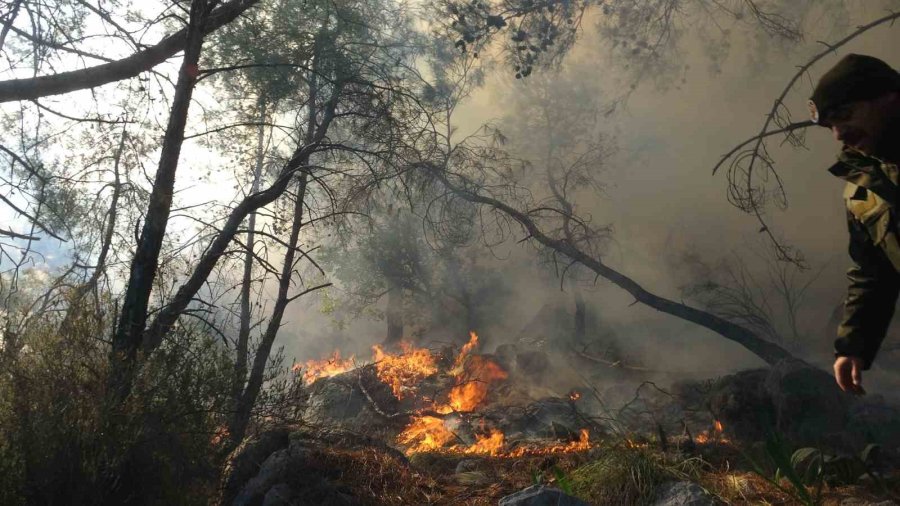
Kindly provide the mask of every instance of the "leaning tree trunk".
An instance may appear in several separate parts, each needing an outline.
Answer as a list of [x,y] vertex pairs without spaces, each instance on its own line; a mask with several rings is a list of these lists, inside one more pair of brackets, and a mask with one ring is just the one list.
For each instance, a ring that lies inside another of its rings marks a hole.
[[539,227],[529,215],[516,209],[501,201],[478,193],[478,187],[463,177],[455,174],[458,183],[451,182],[446,172],[432,164],[420,164],[421,168],[425,169],[457,197],[476,204],[485,205],[504,214],[520,224],[529,233],[528,237],[551,249],[592,270],[597,276],[602,277],[628,292],[638,302],[665,313],[696,324],[713,331],[727,339],[741,345],[770,365],[785,360],[798,360],[789,352],[776,344],[766,341],[747,329],[706,311],[700,310],[656,295],[646,290],[632,279],[584,252],[571,242],[550,237]]
[[282,168],[276,180],[267,188],[256,193],[249,195],[232,210],[226,221],[205,251],[191,275],[179,289],[174,296],[158,313],[145,333],[143,344],[145,352],[151,352],[161,343],[163,338],[203,285],[239,230],[245,218],[252,212],[273,202],[283,194],[298,172],[308,170],[307,164],[311,154],[316,151],[327,133],[334,118],[338,100],[341,94],[343,82],[336,82],[332,93],[322,112],[320,121],[314,129],[314,134],[307,137],[307,142],[302,146],[297,148],[289,160]]
[[158,168],[150,196],[149,203],[143,227],[132,263],[117,327],[112,341],[111,390],[113,404],[118,404],[130,394],[138,351],[140,347],[147,318],[148,305],[158,267],[159,257],[171,208],[176,171],[183,142],[187,116],[198,73],[198,64],[201,52],[208,12],[206,0],[194,0],[191,4],[183,60],[179,72],[167,127],[163,141]]
[[229,432],[232,445],[236,446],[244,437],[251,418],[252,409],[255,404],[262,386],[271,350],[281,325],[285,310],[290,302],[308,291],[303,291],[300,295],[290,296],[288,294],[294,270],[299,232],[303,225],[302,215],[308,180],[308,171],[304,171],[298,185],[298,193],[294,208],[291,231],[279,280],[279,287],[272,314],[265,331],[256,350],[252,367],[244,390],[229,423]]

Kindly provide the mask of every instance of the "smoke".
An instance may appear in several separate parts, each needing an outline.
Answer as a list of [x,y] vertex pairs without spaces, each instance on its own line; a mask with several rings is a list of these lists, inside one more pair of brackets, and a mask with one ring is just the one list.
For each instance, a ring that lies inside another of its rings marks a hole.
[[[565,80],[596,92],[596,130],[613,145],[597,177],[603,189],[579,192],[579,214],[592,216],[594,224],[611,224],[614,232],[603,260],[659,295],[679,300],[686,284],[702,282],[680,262],[686,254],[695,254],[711,265],[727,258],[744,260],[747,269],[761,275],[767,263],[757,253],[763,241],[756,220],[727,203],[725,173],[713,176],[710,171],[724,153],[759,131],[769,109],[798,67],[824,48],[818,41],[835,41],[862,24],[884,15],[888,2],[778,2],[782,12],[799,20],[806,36],[798,43],[782,43],[742,22],[726,27],[703,24],[701,29],[681,28],[672,73],[644,78],[633,91],[628,88],[634,73],[618,52],[610,51],[598,18],[585,21],[579,41],[558,70],[519,81],[502,65],[489,66],[486,82],[460,107],[455,120],[461,137],[490,121],[503,125],[522,96],[538,79]],[[804,339],[788,347],[827,368],[833,337],[833,314],[846,289],[847,233],[841,198],[842,183],[826,172],[839,148],[824,128],[805,131],[806,149],[781,146],[777,137],[767,144],[787,193],[788,207],[767,206],[765,216],[776,236],[801,250],[811,266],[802,279],[812,279],[797,317]],[[598,329],[612,338],[625,354],[654,369],[703,376],[762,364],[748,351],[704,329],[632,303],[631,297],[601,279],[595,286],[584,286],[584,297]],[[511,243],[480,251],[480,262],[494,270],[507,295],[484,328],[478,330],[488,351],[502,342],[514,342],[529,332],[529,324],[546,304],[557,304],[572,313],[572,287],[561,286],[552,269],[535,258],[534,249]],[[368,358],[368,346],[384,339],[384,323],[376,318],[345,319],[343,329],[334,324],[334,315],[321,314],[322,301],[311,299],[295,307],[281,338],[289,353],[301,358],[324,356],[336,348]],[[900,69],[900,57],[888,50],[900,44],[900,32],[885,25],[866,33],[820,61],[785,99],[795,122],[805,119],[805,103],[817,78],[843,55],[851,52],[875,55]],[[431,341],[464,342],[466,335],[448,335],[447,329],[436,329]],[[514,146],[517,135],[530,135],[506,124],[505,134]],[[890,374],[876,369],[869,377],[878,380]],[[881,363],[891,363],[891,351],[880,356]]]

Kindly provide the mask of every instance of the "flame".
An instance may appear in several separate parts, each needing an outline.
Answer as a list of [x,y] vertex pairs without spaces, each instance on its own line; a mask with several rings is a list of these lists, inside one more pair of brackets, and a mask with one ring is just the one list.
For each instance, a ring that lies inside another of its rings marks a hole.
[[453,367],[449,372],[456,380],[456,384],[450,391],[447,404],[435,406],[435,411],[444,414],[455,412],[470,412],[477,408],[487,396],[490,383],[507,378],[508,374],[503,368],[496,363],[482,356],[471,354],[478,343],[478,336],[473,330],[470,334],[470,339],[462,348],[454,363]]
[[505,450],[505,435],[499,430],[493,427],[486,435],[476,435],[476,441],[472,445],[466,446],[457,444],[447,445],[457,437],[444,424],[440,418],[429,416],[415,417],[413,421],[398,437],[397,441],[402,444],[409,445],[405,453],[409,455],[427,451],[469,455],[473,454],[507,458],[516,458],[524,456],[533,456],[563,453],[572,453],[585,451],[592,448],[588,429],[580,429],[578,440],[546,446],[525,446],[510,450]]
[[415,390],[415,386],[423,379],[437,372],[436,359],[428,349],[414,347],[410,344],[404,342],[400,344],[402,352],[398,354],[392,354],[384,351],[382,347],[378,345],[373,346],[374,358],[376,364],[377,376],[381,381],[390,386],[395,397],[400,400]]
[[729,439],[723,436],[724,428],[722,422],[717,419],[713,421],[713,426],[711,430],[704,431],[696,436],[695,442],[699,444],[706,444],[712,442],[727,444],[731,442]]
[[490,383],[504,379],[508,376],[505,370],[493,361],[475,354],[467,359],[463,374],[457,377],[457,385],[449,392],[449,406],[453,411],[462,412],[470,412],[480,405],[487,396]]
[[[355,358],[353,355],[348,359],[341,359],[340,350],[335,350],[330,357],[322,360],[308,360],[305,365],[305,371],[303,375],[303,380],[308,386],[320,378],[334,376],[355,368]],[[296,373],[304,368],[299,363],[295,363],[292,367],[292,371]]]
[[473,349],[477,346],[479,338],[475,331],[470,331],[469,335],[470,337],[469,341],[462,347],[459,354],[456,358],[454,365],[448,373],[453,376],[460,377],[464,372],[464,368],[467,358],[471,353]]
[[516,457],[553,454],[558,453],[574,453],[588,450],[593,447],[590,441],[590,434],[588,429],[584,428],[579,430],[579,439],[576,441],[571,441],[567,443],[534,448],[524,447],[502,454],[506,457]]
[[455,438],[454,434],[446,428],[442,419],[430,416],[424,416],[420,417],[415,417],[412,421],[397,438],[398,442],[405,445],[413,445],[405,452],[409,454],[440,449]]
[[569,399],[574,402],[575,401],[579,400],[581,398],[581,394],[580,393],[576,391],[572,391],[569,395]]
[[504,434],[500,431],[492,428],[490,434],[483,436],[476,435],[476,442],[472,445],[464,450],[463,453],[468,454],[487,454],[493,456],[497,456],[503,448],[505,440]]

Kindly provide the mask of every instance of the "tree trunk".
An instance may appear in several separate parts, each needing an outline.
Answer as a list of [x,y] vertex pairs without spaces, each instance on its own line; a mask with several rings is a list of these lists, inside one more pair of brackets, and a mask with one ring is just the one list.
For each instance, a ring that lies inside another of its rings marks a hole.
[[387,346],[397,345],[402,340],[404,327],[403,312],[402,289],[398,287],[394,286],[388,290],[388,296],[386,314],[387,332],[384,344]]
[[291,283],[296,257],[296,248],[299,236],[299,232],[302,227],[302,214],[306,192],[308,177],[308,171],[304,170],[298,185],[298,193],[294,208],[292,226],[281,274],[279,280],[279,288],[272,314],[255,354],[253,364],[246,387],[229,424],[229,432],[232,444],[235,446],[243,440],[250,420],[252,411],[263,383],[266,368],[271,350],[281,324],[286,306],[296,297],[289,297],[288,293]]
[[[255,245],[255,232],[256,212],[252,211],[248,219],[246,245],[247,250],[244,257],[242,282],[240,297],[240,312],[239,333],[235,348],[235,369],[232,384],[232,400],[235,406],[239,403],[247,373],[246,369],[249,358],[249,340],[252,314],[251,309],[251,292],[253,257]],[[263,170],[266,111],[266,99],[261,95],[258,100],[259,112],[259,120],[257,144],[256,162],[250,194],[258,193]]]
[[298,170],[307,170],[306,165],[310,156],[325,136],[335,115],[335,111],[342,87],[340,83],[335,83],[335,89],[324,109],[321,122],[313,127],[315,131],[314,135],[307,136],[308,142],[296,150],[291,158],[283,168],[275,182],[268,188],[245,198],[231,213],[225,223],[207,248],[188,280],[179,288],[172,300],[161,309],[145,333],[144,348],[147,353],[159,345],[167,332],[186,308],[205,282],[220,258],[224,254],[243,221],[251,212],[271,203],[283,194]]
[[196,82],[198,65],[205,33],[204,27],[208,14],[206,0],[194,0],[191,4],[190,19],[186,34],[185,53],[176,84],[174,98],[162,147],[159,164],[152,190],[144,224],[131,267],[117,328],[113,338],[112,349],[111,389],[115,403],[122,401],[130,392],[135,363],[145,327],[149,300],[158,266],[159,256],[171,207],[176,170],[183,141],[186,122],[192,94]]
[[574,325],[574,343],[584,343],[586,336],[586,321],[587,319],[585,302],[581,292],[577,287],[574,287],[574,300],[575,304]]

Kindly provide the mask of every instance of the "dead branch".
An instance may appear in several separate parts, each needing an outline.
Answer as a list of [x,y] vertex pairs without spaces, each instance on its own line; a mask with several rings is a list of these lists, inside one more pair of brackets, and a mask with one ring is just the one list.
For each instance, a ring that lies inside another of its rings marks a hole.
[[766,341],[747,329],[708,312],[691,307],[651,293],[629,277],[603,263],[600,259],[590,256],[574,245],[565,240],[556,239],[547,235],[526,212],[520,211],[496,199],[481,194],[473,183],[462,175],[453,174],[454,181],[450,181],[450,172],[426,162],[417,165],[426,171],[458,197],[469,202],[486,206],[510,218],[524,228],[531,237],[544,246],[577,261],[630,294],[639,302],[649,307],[696,324],[713,331],[725,338],[741,345],[770,365],[785,360],[797,360],[791,353],[776,344]]
[[[743,211],[754,215],[760,226],[760,231],[765,233],[775,248],[780,260],[793,263],[805,269],[805,261],[799,253],[775,237],[762,214],[766,198],[766,190],[754,186],[754,169],[758,164],[762,164],[767,175],[772,175],[775,181],[775,194],[785,207],[786,205],[785,191],[781,180],[774,168],[774,163],[767,153],[764,141],[767,137],[780,133],[788,133],[786,141],[796,145],[802,144],[802,140],[794,135],[793,131],[810,126],[812,122],[793,123],[773,131],[768,130],[773,123],[779,124],[783,121],[782,110],[787,110],[784,102],[786,97],[801,77],[807,73],[809,69],[823,58],[869,30],[886,23],[892,23],[900,17],[900,12],[893,12],[862,26],[835,43],[823,43],[827,48],[801,65],[775,100],[758,134],[742,143],[725,155],[713,169],[714,175],[726,160],[733,159],[727,174],[729,187],[728,198],[731,203]],[[735,156],[742,147],[753,142],[752,148]]]

